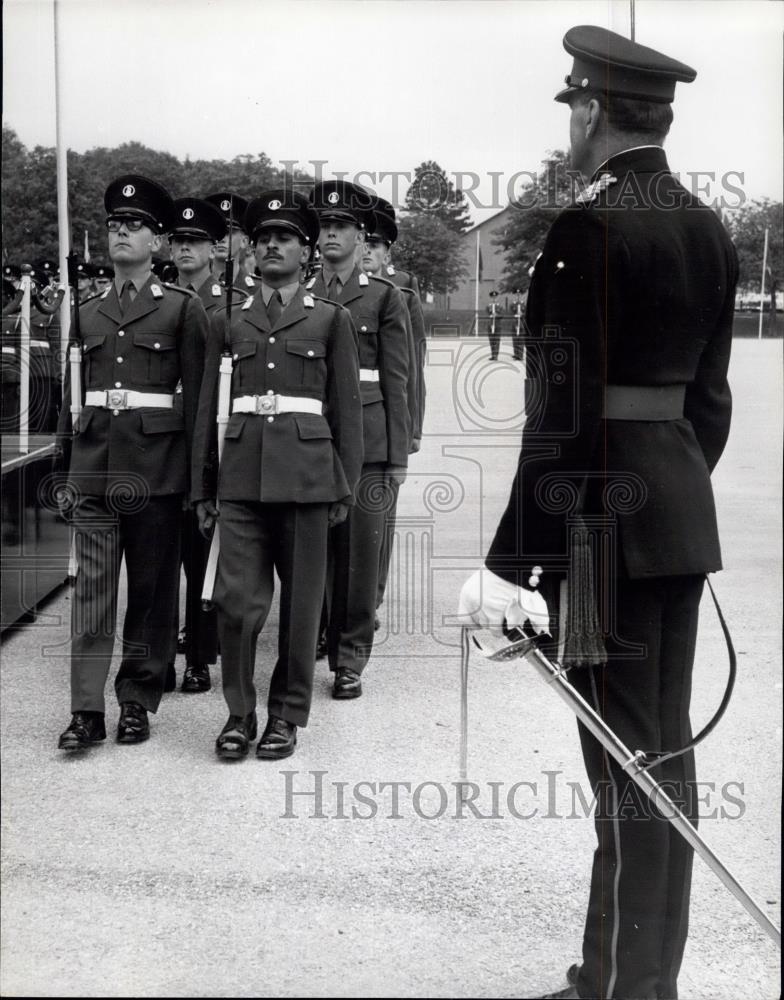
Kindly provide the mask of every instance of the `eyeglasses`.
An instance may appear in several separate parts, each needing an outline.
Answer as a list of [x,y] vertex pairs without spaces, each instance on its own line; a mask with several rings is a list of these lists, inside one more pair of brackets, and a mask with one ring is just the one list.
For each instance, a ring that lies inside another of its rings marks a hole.
[[134,233],[138,232],[149,224],[145,220],[138,218],[108,218],[106,224],[108,231],[115,233],[119,231],[123,225],[129,232]]

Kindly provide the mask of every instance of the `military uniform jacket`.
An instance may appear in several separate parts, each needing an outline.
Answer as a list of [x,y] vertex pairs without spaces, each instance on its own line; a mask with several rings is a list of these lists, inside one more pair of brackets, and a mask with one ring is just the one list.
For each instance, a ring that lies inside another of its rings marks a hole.
[[[183,410],[149,407],[116,411],[84,405],[70,444],[69,477],[80,492],[101,496],[114,489],[127,490],[131,495],[187,493],[189,486],[189,454],[203,369],[207,316],[197,296],[190,292],[150,277],[122,316],[115,286],[81,304],[82,391],[116,389],[173,395],[181,380]],[[58,425],[58,438],[64,451],[71,433],[70,388],[67,384]]]
[[[409,351],[406,307],[402,294],[387,280],[366,275],[355,267],[338,300],[351,314],[359,341],[359,368],[378,370],[379,381],[361,383],[364,461],[368,463],[380,463],[402,468],[407,466],[411,431],[408,404]],[[327,295],[322,272],[308,281],[306,288],[319,295]]]
[[217,466],[217,427],[218,371],[225,340],[225,310],[216,310],[212,317],[204,382],[201,392],[194,447],[192,500],[197,501],[218,496],[220,500],[311,503],[341,500],[351,503],[362,464],[362,419],[356,339],[348,312],[335,304],[304,293],[301,287],[272,327],[260,292],[232,311],[230,341],[233,363],[231,397],[277,394],[290,397],[306,397],[323,403],[324,414],[293,412],[274,414],[232,413],[228,422],[219,473]]
[[387,269],[387,278],[397,287],[401,289],[409,289],[421,300],[420,290],[416,276],[404,271],[400,271],[390,265]]
[[[570,509],[616,516],[620,557],[631,578],[703,573],[722,568],[710,474],[722,452],[729,432],[731,397],[726,377],[730,354],[737,266],[735,251],[720,220],[677,182],[660,147],[644,147],[618,154],[600,169],[614,179],[598,183],[593,197],[564,211],[552,226],[532,278],[526,311],[527,345],[526,420],[519,463],[509,501],[486,560],[487,567],[514,583],[537,562],[561,562],[566,553],[567,496],[580,498]],[[606,387],[611,386],[685,386],[684,417],[661,421],[603,419]]]
[[[225,308],[227,299],[225,287],[216,278],[208,278],[196,291],[208,315],[220,308]],[[255,286],[248,291],[233,285],[232,290],[233,295],[232,304],[232,309],[240,307],[245,299],[255,290]]]
[[424,316],[419,297],[411,287],[398,286],[404,296],[409,315],[410,339],[409,380],[409,408],[411,420],[411,434],[413,439],[421,439],[424,419],[425,403],[425,391],[424,368],[426,356],[426,336]]

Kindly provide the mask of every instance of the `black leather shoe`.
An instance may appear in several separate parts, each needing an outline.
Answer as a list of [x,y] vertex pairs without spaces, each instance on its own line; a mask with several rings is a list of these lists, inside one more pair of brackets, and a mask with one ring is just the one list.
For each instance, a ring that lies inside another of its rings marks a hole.
[[178,655],[184,655],[187,651],[187,645],[186,647],[187,639],[185,630],[183,627],[178,634],[176,651]]
[[117,738],[118,743],[139,743],[145,741],[149,738],[150,732],[147,710],[136,702],[123,702],[121,706],[121,713],[118,725]]
[[296,732],[298,727],[282,719],[275,716],[270,716],[261,738],[256,748],[256,757],[264,759],[278,759],[287,757],[293,754],[297,741]]
[[208,664],[187,664],[185,670],[181,687],[181,691],[188,693],[197,693],[209,691],[211,687],[211,680]]
[[67,729],[60,735],[57,748],[68,751],[82,750],[88,748],[91,744],[103,741],[106,737],[104,714],[99,712],[79,712],[73,713],[71,722]]
[[568,985],[576,985],[580,970],[580,965],[574,962],[567,970],[566,978]]
[[166,676],[164,686],[164,692],[167,693],[173,692],[176,688],[176,673],[174,663],[170,662],[167,666]]
[[234,715],[230,715],[216,741],[215,748],[218,755],[224,759],[238,759],[248,755],[250,741],[256,740],[257,732],[257,721],[256,712],[254,711],[243,717]]
[[324,659],[327,655],[328,651],[326,631],[320,633],[317,644],[316,653],[316,660]]
[[335,699],[353,699],[361,696],[362,692],[362,688],[359,674],[348,668],[338,668],[335,674],[332,696]]

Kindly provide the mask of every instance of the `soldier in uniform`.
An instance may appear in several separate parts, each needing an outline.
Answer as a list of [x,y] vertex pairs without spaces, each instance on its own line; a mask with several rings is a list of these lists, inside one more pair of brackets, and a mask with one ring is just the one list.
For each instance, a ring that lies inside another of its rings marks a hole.
[[527,293],[523,294],[519,289],[514,289],[514,297],[515,295],[513,311],[511,336],[513,356],[515,360],[524,360],[524,342],[523,338],[524,330],[524,318],[525,302],[527,298]]
[[[197,198],[175,199],[175,223],[169,235],[173,262],[178,270],[178,284],[198,295],[209,317],[216,309],[226,307],[227,290],[214,277],[211,270],[216,244],[226,236],[226,221],[221,211],[213,204]],[[182,692],[195,693],[207,691],[211,686],[209,665],[217,663],[218,645],[216,611],[202,609],[201,596],[209,544],[200,531],[194,509],[189,503],[184,513],[182,543],[182,561],[186,577],[186,616],[184,634],[184,649],[186,665],[181,687]],[[238,289],[234,292],[233,304],[246,299],[245,293]],[[181,399],[178,395],[175,408]]]
[[97,293],[103,292],[110,286],[114,276],[114,270],[110,265],[102,264],[94,264],[94,285]]
[[[425,399],[424,364],[426,353],[426,339],[424,317],[420,300],[414,288],[416,279],[401,270],[390,279],[401,291],[405,299],[409,317],[409,364],[408,397],[412,439],[410,447],[410,453],[418,452],[421,446]],[[362,261],[362,266],[365,272],[377,277],[385,277],[392,245],[397,239],[398,231],[393,205],[384,199],[378,197],[374,206],[375,224],[374,231],[366,236]],[[392,551],[398,494],[398,488],[396,483],[393,488],[393,505],[388,515],[381,551],[376,605],[378,609],[383,603]]]
[[359,339],[359,357],[363,410],[364,463],[355,505],[345,523],[336,528],[331,537],[331,562],[327,595],[328,615],[327,640],[330,670],[334,672],[333,698],[343,699],[359,697],[362,691],[360,678],[373,647],[380,551],[387,515],[393,505],[393,484],[404,481],[411,439],[408,405],[409,355],[407,326],[408,314],[402,293],[390,281],[365,274],[354,265],[356,247],[364,240],[366,229],[372,231],[376,221],[370,207],[373,197],[359,186],[340,180],[320,182],[313,190],[310,197],[320,216],[319,245],[323,263],[322,271],[307,282],[305,288],[338,302],[350,311]]
[[249,244],[249,236],[245,229],[245,219],[248,206],[248,200],[230,192],[218,192],[204,197],[206,201],[216,206],[220,211],[225,221],[226,229],[224,237],[216,243],[213,265],[213,273],[219,282],[225,282],[225,269],[230,247],[233,264],[233,274],[232,283],[234,287],[242,289],[251,296],[256,290],[257,282],[252,275],[247,272],[244,263]]
[[[688,748],[691,736],[688,710],[700,598],[706,573],[722,568],[710,473],[721,455],[730,429],[731,397],[727,381],[737,269],[736,253],[720,220],[671,174],[662,145],[671,123],[675,83],[694,80],[694,69],[602,28],[584,25],[567,32],[563,44],[575,61],[566,86],[555,98],[570,107],[571,164],[591,185],[553,223],[532,278],[526,311],[527,419],[520,458],[508,505],[487,556],[482,603],[502,607],[525,597],[521,590],[536,562],[543,568],[542,589],[567,563],[567,516],[557,503],[547,504],[551,490],[573,492],[582,515],[599,518],[612,533],[596,575],[609,599],[599,605],[607,659],[570,669],[572,683],[628,747],[651,752]],[[580,965],[570,969],[570,984],[551,998],[674,998],[687,932],[693,848],[650,805],[626,774],[581,724],[580,735],[587,772],[597,798],[597,838]],[[698,812],[692,749],[657,766],[657,775],[693,822]],[[476,578],[464,588],[462,608],[477,607]],[[612,505],[619,488],[627,491],[623,504]],[[488,620],[497,625],[504,614],[495,610]],[[570,343],[578,350],[569,363]],[[557,329],[564,341],[552,344]]]
[[231,412],[219,471],[214,465],[219,361],[227,336],[225,317],[220,309],[213,314],[206,372],[199,407],[193,467],[193,493],[201,526],[208,534],[217,515],[215,497],[220,501],[220,552],[214,598],[218,612],[223,688],[230,715],[215,744],[218,755],[229,760],[244,757],[257,733],[255,677],[256,640],[271,607],[275,570],[281,582],[278,658],[270,680],[267,723],[256,749],[256,757],[278,759],[294,752],[298,728],[307,725],[312,694],[316,642],[325,583],[328,529],[345,518],[361,468],[362,412],[356,339],[347,310],[304,291],[299,278],[318,237],[318,218],[304,196],[289,190],[270,190],[250,203],[246,217],[262,278],[258,292],[232,314],[228,341],[233,360]]
[[6,262],[3,266],[4,308],[2,320],[2,353],[0,359],[0,403],[1,407],[0,428],[3,433],[17,433],[19,429],[20,391],[20,362],[19,349],[21,318],[21,312],[19,302],[14,303],[19,292],[22,271],[18,265]]
[[492,290],[489,294],[491,301],[488,306],[487,309],[489,315],[488,336],[491,351],[490,360],[497,360],[499,354],[501,338],[501,321],[498,304],[496,300],[498,294],[496,290]]
[[[67,474],[66,490],[71,493],[78,568],[73,603],[71,663],[72,722],[60,737],[60,749],[77,751],[106,738],[104,690],[113,651],[120,564],[125,557],[129,599],[123,629],[123,658],[114,686],[121,709],[116,739],[122,743],[137,743],[149,737],[148,712],[156,712],[163,691],[179,572],[179,547],[182,501],[188,489],[188,454],[202,374],[207,317],[196,294],[159,282],[151,273],[152,256],[173,221],[173,202],[162,186],[140,175],[128,174],[114,180],[105,191],[109,252],[116,274],[111,288],[81,305],[83,408],[73,429],[69,405],[62,406],[58,431],[61,459]],[[175,388],[182,381],[182,413],[173,408]]]

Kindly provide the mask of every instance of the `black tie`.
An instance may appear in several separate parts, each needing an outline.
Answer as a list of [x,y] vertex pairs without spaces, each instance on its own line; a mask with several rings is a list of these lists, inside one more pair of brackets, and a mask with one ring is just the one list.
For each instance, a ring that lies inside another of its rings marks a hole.
[[126,281],[123,286],[119,302],[121,314],[125,314],[132,301],[131,292],[132,283],[130,281]]
[[279,319],[283,308],[281,296],[279,291],[275,289],[267,305],[267,312],[271,325],[274,327]]
[[329,281],[328,290],[328,300],[337,301],[339,293],[338,284],[338,275],[333,275]]

